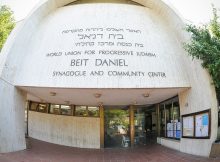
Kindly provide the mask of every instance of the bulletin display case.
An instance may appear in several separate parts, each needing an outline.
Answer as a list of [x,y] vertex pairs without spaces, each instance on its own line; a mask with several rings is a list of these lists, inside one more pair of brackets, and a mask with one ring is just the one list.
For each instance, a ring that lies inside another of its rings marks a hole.
[[185,138],[192,138],[205,139],[209,139],[210,137],[211,127],[211,116],[210,109],[207,110],[190,114],[184,115],[182,117],[182,137]]

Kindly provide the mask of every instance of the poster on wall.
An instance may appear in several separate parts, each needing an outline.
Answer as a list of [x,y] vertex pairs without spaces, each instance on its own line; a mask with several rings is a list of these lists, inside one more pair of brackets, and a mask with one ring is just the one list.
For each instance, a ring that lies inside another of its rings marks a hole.
[[208,137],[209,135],[209,114],[207,113],[202,113],[204,114],[199,114],[195,116],[196,127],[195,130],[195,137]]
[[176,129],[177,129],[176,132],[176,138],[180,139],[181,135],[181,124],[182,123],[178,122],[177,122],[176,126],[177,124]]
[[183,136],[188,137],[193,137],[194,135],[194,116],[186,116],[188,117],[183,117]]
[[173,124],[171,123],[167,123],[167,137],[173,137]]
[[181,123],[177,121],[179,120],[171,120],[170,123],[167,123],[167,137],[180,139],[181,133],[180,135],[181,131]]

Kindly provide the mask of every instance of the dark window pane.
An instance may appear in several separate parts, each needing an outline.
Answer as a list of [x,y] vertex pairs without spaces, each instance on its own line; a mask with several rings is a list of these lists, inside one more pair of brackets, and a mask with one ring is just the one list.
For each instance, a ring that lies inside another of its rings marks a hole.
[[51,104],[50,109],[50,113],[55,114],[60,114],[60,105]]
[[161,125],[160,130],[161,128],[160,133],[161,137],[165,137],[165,113],[164,106],[162,103],[160,106],[160,120],[161,118],[160,123]]
[[173,120],[178,120],[179,122],[180,118],[180,110],[179,105],[176,101],[176,103],[173,103],[173,111],[172,112]]
[[30,108],[30,110],[34,111],[38,111],[37,110],[38,103],[36,103],[32,102]]
[[88,116],[97,117],[99,116],[99,107],[88,107]]
[[38,111],[40,112],[47,113],[47,104],[39,104],[38,107]]
[[87,107],[85,106],[76,106],[75,109],[75,115],[78,116],[87,116]]
[[72,110],[70,106],[65,105],[61,105],[61,109],[60,110],[62,115],[71,115],[72,114]]

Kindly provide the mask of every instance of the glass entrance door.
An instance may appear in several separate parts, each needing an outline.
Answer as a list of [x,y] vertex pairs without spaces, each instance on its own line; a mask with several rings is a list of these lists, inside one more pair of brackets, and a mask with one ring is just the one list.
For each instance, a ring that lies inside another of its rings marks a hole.
[[137,145],[144,145],[152,143],[156,143],[157,132],[156,131],[156,113],[155,106],[149,106],[147,107],[137,107],[134,112],[134,123],[135,129],[134,140],[134,144]]
[[[142,145],[151,144],[156,142],[157,132],[156,122],[157,122],[155,106],[138,106],[134,108],[134,116],[132,119],[129,112],[132,111],[125,107],[105,107],[104,110],[104,146],[108,148],[123,147],[137,146]],[[135,128],[131,130],[135,131],[134,132],[130,132],[131,127]],[[129,121],[133,119],[133,122]],[[129,124],[131,123],[132,125]]]
[[129,122],[129,112],[127,107],[123,108],[117,107],[116,108],[112,107],[106,107],[104,111],[104,132],[105,130],[104,137],[104,143],[105,147],[111,148],[118,147],[129,147],[130,145],[130,138],[129,127],[130,129]]
[[135,128],[134,139],[134,144],[137,145],[142,145],[146,144],[146,122],[144,109],[140,108],[137,108],[134,112],[134,124]]

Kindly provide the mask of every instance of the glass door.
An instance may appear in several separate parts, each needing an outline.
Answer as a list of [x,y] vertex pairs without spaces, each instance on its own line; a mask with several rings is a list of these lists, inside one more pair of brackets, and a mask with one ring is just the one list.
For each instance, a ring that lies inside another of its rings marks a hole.
[[155,106],[147,106],[145,107],[137,107],[134,112],[134,123],[135,127],[134,144],[137,145],[144,145],[154,143],[156,143],[157,132],[156,121],[157,123],[156,112]]
[[134,123],[135,129],[134,140],[134,144],[137,145],[142,145],[146,144],[146,122],[144,109],[140,108],[137,108],[134,112]]
[[129,120],[129,113],[128,108],[121,108],[115,107],[117,108],[111,107],[105,107],[104,114],[104,132],[105,130],[104,137],[104,143],[105,147],[111,148],[118,147],[129,147],[130,145]]

